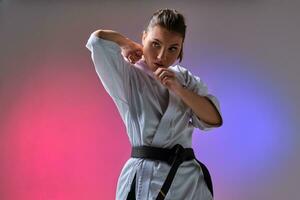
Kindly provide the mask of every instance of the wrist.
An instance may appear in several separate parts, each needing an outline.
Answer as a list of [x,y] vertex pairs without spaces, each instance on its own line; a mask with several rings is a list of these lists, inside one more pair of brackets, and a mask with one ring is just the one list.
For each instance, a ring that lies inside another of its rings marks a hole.
[[130,39],[120,34],[120,36],[115,42],[121,47],[119,48],[125,49],[129,47],[131,42],[132,42]]
[[130,39],[124,36],[120,33],[112,30],[104,30],[100,29],[100,30],[95,31],[96,36],[97,36],[103,39],[112,41],[116,43],[121,47],[123,48],[129,45],[131,41]]
[[177,96],[182,97],[186,91],[187,90],[186,86],[180,84],[175,90],[176,95],[179,95]]

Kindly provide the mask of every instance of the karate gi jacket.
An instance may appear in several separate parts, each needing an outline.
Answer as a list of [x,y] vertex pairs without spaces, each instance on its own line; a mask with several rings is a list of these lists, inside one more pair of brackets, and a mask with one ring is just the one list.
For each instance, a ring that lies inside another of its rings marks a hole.
[[[127,59],[122,56],[120,47],[114,42],[97,37],[94,32],[90,36],[87,42],[86,47],[90,50],[93,63],[97,74],[106,91],[111,97],[115,104],[126,127],[128,138],[132,146],[140,146],[145,145],[166,148],[171,148],[176,144],[180,144],[185,148],[192,148],[192,135],[194,128],[198,128],[203,131],[211,130],[215,127],[206,123],[198,118],[196,114],[174,93],[170,91],[157,80],[156,80],[144,61],[140,60],[135,64],[131,64]],[[129,158],[122,170],[118,180],[116,192],[116,200],[126,200],[129,191],[135,174],[136,174],[136,183],[135,188],[137,200],[151,200],[155,199],[169,171],[170,167],[167,163],[155,160],[148,160],[137,158]],[[181,164],[166,196],[165,200],[211,200],[212,196],[204,180],[202,170],[200,166],[194,159]],[[185,87],[200,95],[208,97],[216,108],[221,116],[220,106],[217,98],[208,92],[208,88],[200,78],[194,75],[184,67],[179,65],[169,66],[169,69],[174,71],[178,80]]]

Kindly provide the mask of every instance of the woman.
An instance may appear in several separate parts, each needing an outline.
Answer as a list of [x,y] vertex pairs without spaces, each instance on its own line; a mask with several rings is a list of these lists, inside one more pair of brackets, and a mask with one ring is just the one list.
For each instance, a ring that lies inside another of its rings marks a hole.
[[174,9],[161,9],[153,14],[147,27],[142,36],[142,46],[115,31],[109,30],[98,30],[92,33],[86,45],[92,54],[92,60],[102,84],[114,101],[125,124],[132,148],[132,155],[123,168],[118,181],[116,196],[116,200],[135,199],[141,200],[150,199],[207,200],[213,198],[212,184],[208,171],[204,165],[196,159],[191,148],[192,144],[192,135],[194,127],[206,131],[222,125],[219,103],[216,97],[207,93],[207,87],[199,77],[193,75],[185,68],[179,65],[172,66],[178,58],[181,63],[183,55],[183,46],[186,28],[184,17]]

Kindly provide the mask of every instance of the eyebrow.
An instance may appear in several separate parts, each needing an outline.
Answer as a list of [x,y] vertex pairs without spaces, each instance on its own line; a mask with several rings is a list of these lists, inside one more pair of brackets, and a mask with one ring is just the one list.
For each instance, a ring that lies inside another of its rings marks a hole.
[[[173,44],[170,46],[179,46],[179,44],[177,43]],[[158,43],[163,43],[161,41],[155,38],[154,39],[154,40],[160,42]]]

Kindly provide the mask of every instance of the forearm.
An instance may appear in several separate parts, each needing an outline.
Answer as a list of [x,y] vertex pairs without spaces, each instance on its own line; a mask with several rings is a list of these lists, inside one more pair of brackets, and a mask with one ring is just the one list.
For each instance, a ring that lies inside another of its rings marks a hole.
[[182,87],[181,89],[177,90],[177,92],[176,92],[184,102],[188,106],[194,111],[198,118],[209,124],[216,126],[221,126],[222,124],[222,119],[214,105],[210,102],[207,97],[201,96],[191,91],[186,88]]
[[97,30],[94,32],[97,37],[107,40],[112,41],[116,43],[121,47],[125,47],[127,45],[131,42],[131,40],[119,33],[115,31],[111,30],[103,30],[99,29],[101,30]]

